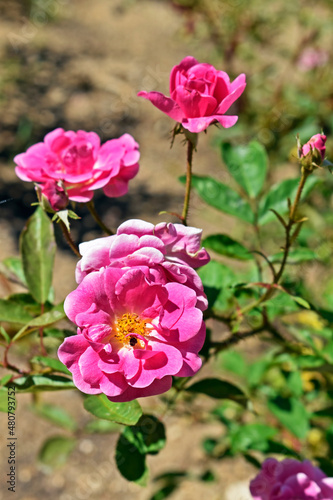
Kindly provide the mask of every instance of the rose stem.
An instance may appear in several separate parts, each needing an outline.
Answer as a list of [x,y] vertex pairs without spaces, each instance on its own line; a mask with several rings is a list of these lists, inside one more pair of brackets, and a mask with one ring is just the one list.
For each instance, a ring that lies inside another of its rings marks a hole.
[[66,241],[74,253],[77,257],[81,258],[81,255],[78,248],[74,242],[66,226],[63,221],[60,220],[60,226],[62,230],[64,237],[66,240]]
[[92,216],[97,223],[105,233],[109,235],[113,235],[115,233],[107,227],[100,218],[95,208],[93,201],[91,201],[87,203],[87,206]]
[[186,226],[187,224],[187,218],[189,207],[191,189],[192,173],[192,162],[194,146],[191,140],[187,139],[187,163],[186,182],[184,202],[182,216],[182,220],[184,225]]

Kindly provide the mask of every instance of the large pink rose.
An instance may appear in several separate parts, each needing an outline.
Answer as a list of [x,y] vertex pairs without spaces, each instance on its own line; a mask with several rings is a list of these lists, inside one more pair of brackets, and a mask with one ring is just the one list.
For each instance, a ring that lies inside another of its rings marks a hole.
[[137,94],[151,101],[153,105],[181,124],[191,132],[196,133],[203,131],[212,123],[219,123],[226,128],[233,126],[238,120],[238,116],[226,116],[225,113],[244,91],[246,85],[244,73],[240,75],[231,83],[227,73],[217,70],[211,65],[204,63],[202,64],[192,57],[188,56],[172,69],[170,77],[170,98],[159,92],[150,92],[142,91]]
[[173,376],[185,377],[191,376],[199,370],[201,363],[198,353],[204,343],[205,329],[201,310],[196,306],[197,298],[194,290],[180,283],[170,282],[164,284],[152,282],[148,266],[138,265],[133,268],[108,267],[89,274],[82,280],[77,289],[69,294],[65,301],[65,311],[68,316],[78,327],[78,334],[67,338],[60,347],[58,353],[60,359],[72,373],[75,385],[83,392],[89,394],[104,393],[111,401],[118,402],[130,401],[136,398],[163,393],[171,387]]
[[[26,152],[16,156],[14,160],[17,165],[16,172],[19,178],[25,181],[32,181],[37,183],[42,187],[44,195],[49,191],[55,192],[56,188],[52,188],[51,184],[61,182],[70,200],[80,202],[87,202],[92,199],[94,190],[102,188],[106,196],[113,197],[121,196],[127,193],[129,180],[137,174],[139,167],[138,163],[139,157],[138,145],[130,134],[125,134],[119,138],[110,140],[101,146],[99,136],[93,132],[77,131],[65,131],[60,127],[45,136],[44,141],[31,146]],[[47,184],[48,190],[43,189]]]
[[310,461],[306,461],[300,462],[293,459],[286,459],[280,462],[273,458],[269,458],[264,461],[261,472],[250,482],[250,492],[255,500],[333,500],[333,478],[329,478],[318,468],[312,465]]
[[133,219],[120,225],[115,235],[97,239],[83,243],[78,247],[83,258],[77,263],[76,276],[78,284],[90,273],[106,267],[125,269],[130,268],[145,269],[146,279],[151,283],[158,283],[165,284],[169,282],[177,282],[185,285],[195,291],[197,298],[197,306],[202,310],[207,309],[207,300],[203,290],[202,282],[194,269],[208,263],[210,257],[204,248],[200,248],[202,230],[191,227],[186,227],[180,224],[162,223],[156,225],[140,220]]

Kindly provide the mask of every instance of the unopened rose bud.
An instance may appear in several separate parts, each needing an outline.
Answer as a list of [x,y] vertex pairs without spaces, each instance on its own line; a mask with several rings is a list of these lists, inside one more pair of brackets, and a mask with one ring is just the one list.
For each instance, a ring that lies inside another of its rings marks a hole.
[[325,147],[326,140],[326,136],[322,134],[316,134],[305,144],[301,147],[300,152],[300,156],[302,165],[306,167],[309,166],[320,166],[323,161],[324,161],[326,152],[326,145]]
[[57,212],[57,211],[65,209],[69,203],[68,196],[64,188],[61,184],[61,182],[50,181],[42,186],[42,196],[46,198],[52,209]]

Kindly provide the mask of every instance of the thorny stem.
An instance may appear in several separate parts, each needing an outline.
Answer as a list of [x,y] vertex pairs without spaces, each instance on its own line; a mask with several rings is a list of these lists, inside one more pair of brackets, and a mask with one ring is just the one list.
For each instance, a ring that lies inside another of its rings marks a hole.
[[66,240],[66,241],[74,253],[74,254],[80,258],[81,258],[81,255],[78,248],[74,242],[66,226],[63,221],[60,220],[60,226],[62,230],[64,237]]
[[2,363],[0,363],[3,367],[3,368],[7,368],[13,371],[14,371],[20,375],[23,375],[29,373],[25,371],[8,362],[8,352],[12,344],[11,341],[6,347],[5,351],[4,352],[4,358]]
[[182,220],[184,225],[186,226],[187,224],[187,218],[189,207],[191,189],[192,173],[192,162],[194,146],[191,140],[187,139],[187,163],[186,182],[184,202],[182,216]]
[[257,300],[253,303],[249,304],[235,314],[239,317],[261,304],[267,300],[274,294],[275,290],[274,285],[278,284],[281,278],[285,268],[287,261],[290,249],[292,245],[293,240],[292,235],[292,227],[298,222],[295,218],[298,206],[305,183],[307,178],[311,172],[303,168],[302,169],[301,174],[301,178],[299,183],[295,199],[290,209],[287,223],[285,226],[285,241],[284,252],[281,264],[279,270],[276,272],[270,288]]
[[92,216],[96,222],[106,234],[111,235],[112,235],[115,233],[105,225],[99,216],[95,208],[93,201],[91,201],[87,203],[87,206]]

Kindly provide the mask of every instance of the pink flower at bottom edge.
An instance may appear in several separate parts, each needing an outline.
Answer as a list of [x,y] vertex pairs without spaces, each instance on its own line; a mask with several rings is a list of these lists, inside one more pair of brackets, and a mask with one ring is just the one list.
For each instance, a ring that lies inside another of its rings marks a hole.
[[205,329],[201,311],[196,307],[197,297],[193,290],[179,283],[153,284],[146,280],[147,269],[119,269],[110,267],[87,275],[76,289],[65,300],[65,313],[78,327],[78,334],[65,339],[58,352],[59,358],[73,374],[73,381],[80,390],[88,394],[104,393],[112,401],[129,401],[136,398],[159,394],[171,388],[172,376],[193,376],[201,366],[201,360],[198,353],[204,343]]
[[333,500],[333,478],[328,478],[320,469],[316,467],[309,461],[300,462],[294,459],[286,459],[279,462],[275,459],[269,458],[263,462],[261,471],[250,483],[250,492],[255,500]]

